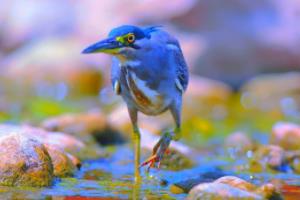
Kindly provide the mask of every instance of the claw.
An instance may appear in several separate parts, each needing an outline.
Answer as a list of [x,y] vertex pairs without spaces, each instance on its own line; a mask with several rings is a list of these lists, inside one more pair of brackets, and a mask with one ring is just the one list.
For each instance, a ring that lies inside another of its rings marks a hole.
[[158,155],[152,155],[152,156],[142,163],[140,164],[139,168],[140,168],[149,164],[149,167],[153,167],[155,162],[157,162],[158,157],[156,156]]
[[139,167],[140,168],[144,166],[148,165],[147,171],[149,172],[150,168],[160,168],[161,161],[163,157],[164,154],[169,152],[168,147],[170,143],[172,138],[172,134],[168,133],[165,133],[162,137],[154,147],[153,149],[152,156],[142,163]]

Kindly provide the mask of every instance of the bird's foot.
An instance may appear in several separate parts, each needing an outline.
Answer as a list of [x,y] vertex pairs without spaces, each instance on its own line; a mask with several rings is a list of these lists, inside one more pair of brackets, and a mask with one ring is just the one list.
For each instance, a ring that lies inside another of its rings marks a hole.
[[147,171],[149,171],[151,167],[152,168],[160,168],[160,164],[164,154],[168,152],[167,149],[170,144],[171,141],[174,133],[166,132],[160,139],[153,149],[152,155],[142,163],[141,163],[139,167],[147,166],[148,165]]

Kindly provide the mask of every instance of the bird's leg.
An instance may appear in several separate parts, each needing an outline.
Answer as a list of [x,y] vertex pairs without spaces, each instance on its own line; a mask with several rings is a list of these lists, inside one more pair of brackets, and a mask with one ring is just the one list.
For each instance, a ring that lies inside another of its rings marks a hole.
[[155,167],[159,168],[160,166],[160,161],[162,160],[163,156],[164,155],[172,140],[178,141],[181,137],[180,126],[181,128],[181,106],[177,104],[177,106],[175,105],[171,106],[170,110],[174,119],[176,124],[176,128],[173,131],[165,132],[158,142],[156,144],[153,149],[152,154],[149,158],[140,165],[140,167],[147,165],[148,165],[148,172],[151,167]]
[[133,138],[134,156],[134,167],[135,171],[134,172],[135,180],[137,183],[140,179],[140,172],[139,168],[140,160],[140,132],[137,123],[137,110],[132,108],[128,108],[129,115],[132,123],[133,129]]

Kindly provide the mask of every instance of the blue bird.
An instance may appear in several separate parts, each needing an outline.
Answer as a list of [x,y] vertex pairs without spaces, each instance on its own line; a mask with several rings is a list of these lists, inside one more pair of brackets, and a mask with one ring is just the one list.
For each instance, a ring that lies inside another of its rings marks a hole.
[[[149,27],[143,28],[130,25],[125,25],[112,29],[107,38],[90,46],[83,51],[84,54],[101,52],[112,55],[111,78],[113,88],[115,93],[122,96],[126,103],[133,128],[133,135],[135,155],[135,175],[139,177],[139,167],[148,165],[148,169],[151,167],[159,167],[161,160],[171,141],[172,140],[179,140],[181,136],[180,132],[181,122],[182,96],[188,85],[189,74],[187,66],[179,43],[177,39],[159,27]],[[148,115],[158,115],[168,110],[170,111],[175,121],[176,126],[174,130],[165,132],[153,149],[152,156],[140,165],[140,132],[138,126],[138,111]]]

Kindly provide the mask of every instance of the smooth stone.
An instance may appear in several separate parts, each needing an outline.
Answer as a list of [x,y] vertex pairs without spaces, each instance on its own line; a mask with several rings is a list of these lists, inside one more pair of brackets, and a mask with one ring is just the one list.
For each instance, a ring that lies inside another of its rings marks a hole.
[[54,176],[62,178],[65,177],[73,176],[76,170],[76,166],[69,157],[64,151],[56,147],[56,146],[46,144],[45,146],[51,158],[52,163],[54,171]]
[[280,171],[282,166],[286,164],[285,161],[286,161],[285,156],[285,151],[280,146],[272,145],[260,145],[254,152],[253,156],[250,160],[250,170],[254,172],[261,172],[265,171],[269,169],[274,170],[278,170]]
[[294,123],[288,122],[278,122],[273,126],[271,135],[270,139],[270,143],[278,145],[287,150],[300,150],[300,125]]
[[223,199],[230,200],[263,200],[263,197],[254,193],[243,190],[226,184],[220,183],[203,183],[194,187],[189,193],[186,200],[225,200]]
[[95,112],[91,112],[76,114],[65,114],[51,118],[46,119],[41,126],[47,130],[52,131],[57,131],[67,133],[78,137],[87,142],[94,142],[90,140],[95,140],[102,145],[106,145],[121,144],[125,142],[125,137],[110,124],[109,123],[106,116],[102,112],[98,111],[93,111]]
[[248,151],[253,149],[255,145],[254,144],[250,137],[245,133],[240,131],[238,131],[229,135],[225,140],[225,145],[224,143],[225,148],[229,149],[233,149],[235,153],[239,154],[244,154]]
[[187,193],[195,186],[201,183],[207,183],[212,182],[217,179],[225,175],[223,171],[221,169],[217,168],[216,168],[209,171],[201,174],[196,178],[192,178],[175,183],[170,186],[170,191],[175,194],[186,193]]
[[49,186],[52,184],[53,176],[53,167],[51,159],[47,150],[42,143],[34,139],[29,138],[23,134],[17,133],[7,133],[8,135],[0,137],[0,184],[7,186],[35,186],[40,187],[45,186]]

